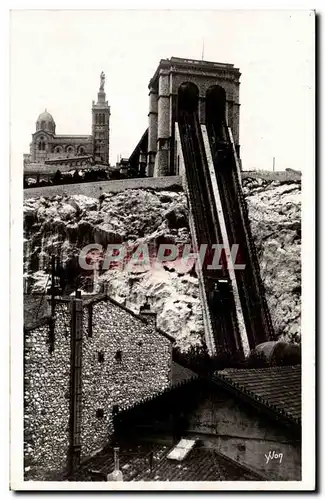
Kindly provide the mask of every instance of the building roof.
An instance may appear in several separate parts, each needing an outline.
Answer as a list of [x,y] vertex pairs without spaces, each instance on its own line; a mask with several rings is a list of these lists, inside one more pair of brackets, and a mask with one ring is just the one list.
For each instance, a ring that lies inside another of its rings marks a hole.
[[221,385],[232,392],[243,396],[252,402],[254,402],[277,415],[281,419],[300,425],[301,421],[301,364],[294,366],[280,366],[256,369],[226,369],[218,372],[214,378]]
[[[148,442],[137,442],[126,446],[121,445],[119,456],[120,469],[123,473],[123,481],[214,481],[265,480],[265,477],[255,472],[218,452],[201,448],[196,446],[182,462],[171,460],[166,457],[174,446]],[[114,470],[114,456],[112,447],[108,447],[83,463],[72,479],[76,481],[105,481],[108,474]]]
[[177,385],[188,380],[191,380],[198,377],[198,375],[196,374],[191,370],[172,360],[171,367],[171,382],[173,386]]
[[47,110],[46,108],[45,111],[40,114],[37,119],[37,121],[42,122],[40,121],[51,122],[55,124],[53,117]]
[[220,371],[210,377],[199,377],[193,372],[181,376],[176,365],[176,377],[170,386],[160,393],[155,395],[148,399],[121,411],[118,417],[120,422],[124,425],[137,425],[142,421],[152,418],[157,414],[161,415],[161,408],[172,407],[176,410],[186,410],[185,406],[189,396],[194,400],[196,394],[201,394],[204,389],[215,390],[219,387],[244,403],[270,418],[291,429],[292,432],[300,432],[301,424],[301,365],[295,366],[285,366],[257,369],[228,369]]
[[222,454],[214,450],[210,450],[202,448],[194,448],[184,460],[180,462],[168,459],[165,454],[152,471],[148,467],[138,474],[133,480],[138,481],[238,481],[245,480],[258,481],[265,480],[264,477],[252,471]]
[[62,134],[54,136],[56,137],[54,138],[58,139],[63,139],[65,140],[69,138],[72,139],[88,139],[92,138],[92,135],[82,134]]
[[221,71],[230,73],[234,75],[238,78],[240,77],[240,71],[233,64],[199,60],[187,58],[172,57],[169,59],[161,59],[159,65],[156,70],[152,78],[149,83],[149,88],[153,86],[156,82],[160,71],[162,69],[173,71],[176,67],[180,71],[184,69],[188,70],[190,67],[194,72],[197,71],[207,73],[214,74]]

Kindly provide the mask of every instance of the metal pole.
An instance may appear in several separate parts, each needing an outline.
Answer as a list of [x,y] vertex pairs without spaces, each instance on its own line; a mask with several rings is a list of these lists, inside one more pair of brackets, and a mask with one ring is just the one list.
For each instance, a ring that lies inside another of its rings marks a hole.
[[275,170],[275,157],[273,157],[273,173]]
[[51,266],[51,317],[54,318],[55,304],[55,260],[56,260],[54,255],[52,255]]

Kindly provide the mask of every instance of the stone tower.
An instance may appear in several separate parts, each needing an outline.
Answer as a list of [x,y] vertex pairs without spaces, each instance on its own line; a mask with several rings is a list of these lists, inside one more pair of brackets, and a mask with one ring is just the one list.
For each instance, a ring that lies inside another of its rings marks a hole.
[[181,100],[187,99],[186,95],[193,94],[192,102],[198,114],[201,125],[205,124],[208,116],[215,112],[215,101],[218,94],[223,93],[224,97],[226,120],[231,129],[239,158],[239,99],[240,71],[232,64],[228,64],[178,58],[173,57],[169,59],[162,59],[154,75],[149,84],[149,115],[147,165],[147,176],[161,176],[178,174],[177,162],[175,152],[175,124],[178,120],[178,112]]
[[109,132],[110,110],[104,89],[105,81],[105,75],[103,71],[100,76],[100,85],[98,93],[97,102],[93,101],[92,106],[92,125],[93,147],[93,153],[95,161],[104,163],[105,164],[109,164]]

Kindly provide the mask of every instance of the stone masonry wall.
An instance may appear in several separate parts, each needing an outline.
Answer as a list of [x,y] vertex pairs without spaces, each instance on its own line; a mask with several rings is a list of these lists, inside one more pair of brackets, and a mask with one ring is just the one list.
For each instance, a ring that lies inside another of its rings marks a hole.
[[[221,391],[204,398],[189,418],[189,429],[198,434],[206,447],[214,448],[229,457],[260,472],[273,480],[301,480],[301,449],[299,443],[291,437],[288,431],[274,422],[259,415],[251,409],[249,410]],[[266,456],[273,452],[278,456],[282,455],[282,459],[276,458],[267,460]]]
[[[166,388],[169,383],[171,360],[171,342],[156,331],[153,323],[144,322],[121,307],[106,301],[93,303],[93,321],[92,332],[89,331],[88,322],[89,306],[84,307],[83,329],[84,327],[82,362],[82,415],[81,438],[81,459],[88,457],[107,444],[112,428],[112,413],[113,405],[117,405],[122,409],[142,400]],[[115,358],[117,351],[121,352],[121,361]]]
[[[81,434],[81,459],[88,457],[107,444],[112,430],[112,409],[115,404],[122,409],[164,390],[170,384],[171,356],[172,342],[155,330],[155,320],[144,319],[131,313],[121,306],[106,300],[84,303],[82,327],[82,369]],[[24,460],[25,480],[49,480],[66,470],[69,445],[70,387],[70,351],[71,319],[70,302],[56,303],[55,314],[55,334],[54,351],[50,354],[48,341],[50,330],[48,322],[25,332],[24,355]],[[117,350],[121,352],[121,359],[116,359]],[[92,315],[91,327],[88,319]]]
[[68,304],[56,304],[55,343],[53,353],[49,353],[48,335],[49,337],[49,325],[46,324],[25,333],[24,346],[24,462],[25,480],[45,480],[47,475],[65,468],[68,448],[69,402],[70,345],[70,313]]

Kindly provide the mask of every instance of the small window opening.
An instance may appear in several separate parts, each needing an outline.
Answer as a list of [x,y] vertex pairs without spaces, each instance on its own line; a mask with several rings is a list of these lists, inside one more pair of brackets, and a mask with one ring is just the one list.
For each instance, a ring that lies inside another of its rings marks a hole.
[[117,350],[115,356],[115,358],[116,362],[121,363],[122,359],[122,352],[121,350]]
[[96,411],[96,418],[103,418],[104,416],[104,410],[102,408],[98,408]]

